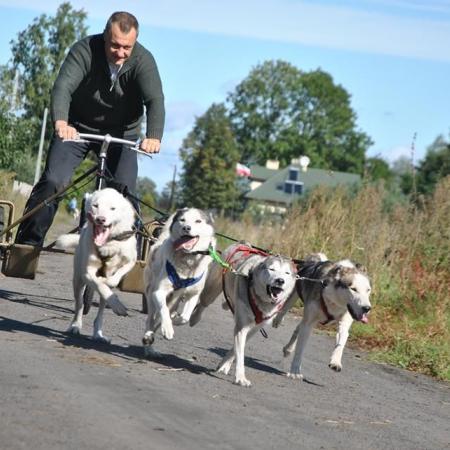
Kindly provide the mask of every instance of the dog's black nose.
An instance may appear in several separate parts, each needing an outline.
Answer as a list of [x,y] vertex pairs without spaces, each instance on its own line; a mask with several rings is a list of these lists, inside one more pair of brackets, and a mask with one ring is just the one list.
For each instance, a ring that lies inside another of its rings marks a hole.
[[282,286],[285,282],[286,281],[282,278],[277,278],[275,281],[276,284]]
[[98,224],[104,224],[106,221],[106,217],[102,216],[98,216],[95,218],[95,222]]
[[183,227],[183,231],[188,232],[192,231],[191,230],[191,226],[189,225],[184,225]]
[[371,310],[371,307],[369,306],[363,306],[362,309],[363,313],[366,314]]

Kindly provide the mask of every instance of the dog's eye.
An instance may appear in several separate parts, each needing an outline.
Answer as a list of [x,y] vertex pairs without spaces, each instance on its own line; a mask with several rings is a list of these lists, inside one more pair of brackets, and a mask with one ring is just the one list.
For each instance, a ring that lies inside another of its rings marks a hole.
[[98,204],[96,203],[97,204],[93,204],[92,207],[94,208],[98,208]]
[[196,223],[200,223],[203,222],[199,219],[198,219],[194,222]]
[[357,289],[354,287],[350,287],[351,290],[355,292],[357,292]]
[[114,211],[115,209],[116,211],[116,207],[111,207],[110,210]]

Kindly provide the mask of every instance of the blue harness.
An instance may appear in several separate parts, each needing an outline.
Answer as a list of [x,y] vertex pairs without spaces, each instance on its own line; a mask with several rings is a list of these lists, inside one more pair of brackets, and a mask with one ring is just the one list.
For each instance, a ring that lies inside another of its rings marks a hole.
[[203,272],[199,277],[183,279],[178,275],[174,266],[167,260],[166,263],[166,269],[168,277],[172,284],[175,290],[181,289],[182,288],[186,288],[195,284],[201,280],[204,274]]

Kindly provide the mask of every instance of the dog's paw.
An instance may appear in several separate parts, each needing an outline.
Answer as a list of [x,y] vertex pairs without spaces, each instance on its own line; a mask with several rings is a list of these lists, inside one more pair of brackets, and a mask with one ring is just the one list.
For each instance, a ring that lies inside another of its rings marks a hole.
[[161,327],[161,332],[164,338],[168,340],[172,340],[174,335],[174,330],[172,324],[171,320],[162,322]]
[[77,336],[81,334],[81,326],[76,324],[71,324],[69,328],[67,329],[67,333]]
[[287,345],[283,347],[283,356],[286,357],[287,357],[292,353],[293,349],[293,348]]
[[146,332],[142,340],[143,345],[145,346],[149,346],[153,344],[155,339],[154,333],[151,331],[147,331],[149,332]]
[[337,372],[341,372],[342,370],[342,364],[337,362],[330,361],[329,366],[329,368]]
[[96,333],[95,332],[92,338],[94,341],[105,344],[109,344],[111,343],[111,339],[104,336],[102,332],[100,331]]
[[293,372],[289,372],[285,375],[289,378],[296,380],[303,380],[303,375],[301,373]]
[[227,361],[224,363],[219,364],[219,365],[216,370],[217,373],[222,373],[226,375],[229,373],[232,365],[232,361]]
[[241,377],[236,377],[234,381],[234,384],[245,387],[251,387],[251,382],[243,376]]
[[107,300],[108,305],[110,306],[114,313],[120,316],[128,316],[127,309],[123,303],[121,302],[116,294],[112,294]]
[[173,325],[178,326],[184,325],[188,323],[188,320],[177,312],[175,312],[172,317],[172,321]]

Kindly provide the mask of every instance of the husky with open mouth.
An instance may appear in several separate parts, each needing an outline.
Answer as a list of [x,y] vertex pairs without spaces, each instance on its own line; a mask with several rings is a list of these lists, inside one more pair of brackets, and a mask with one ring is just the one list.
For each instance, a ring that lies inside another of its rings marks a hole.
[[160,324],[163,337],[169,340],[173,338],[174,334],[173,324],[182,325],[188,322],[204,286],[212,260],[210,256],[210,250],[215,248],[216,242],[214,230],[211,217],[202,210],[194,208],[185,208],[177,211],[168,219],[156,243],[152,245],[144,275],[145,281],[145,295],[147,302],[147,314],[146,329],[143,339],[144,348],[146,355],[150,356],[155,353],[152,346],[155,332]]
[[213,267],[204,292],[202,293],[201,300],[191,318],[190,325],[194,325],[200,320],[202,312],[222,291],[226,300],[224,304],[225,309],[229,309],[233,312],[235,321],[234,334],[234,344],[219,364],[217,371],[228,375],[235,359],[236,366],[234,383],[243,386],[251,386],[251,382],[245,377],[244,356],[246,341],[260,329],[270,324],[275,316],[281,309],[295,287],[296,274],[295,267],[291,260],[278,256],[269,255],[244,243],[239,243],[228,247],[221,256],[232,269],[223,271],[218,265]]
[[85,207],[87,220],[79,234],[68,234],[60,236],[57,240],[56,245],[64,249],[75,248],[73,282],[75,302],[75,314],[68,331],[72,334],[80,334],[82,328],[83,306],[83,293],[87,287],[98,293],[100,297],[98,313],[94,323],[93,339],[101,341],[110,342],[102,333],[104,308],[107,303],[117,315],[127,315],[126,307],[121,303],[118,297],[111,289],[117,286],[124,275],[132,269],[137,259],[136,239],[134,230],[135,214],[133,206],[122,194],[111,188],[106,188],[95,192],[87,198]]
[[349,335],[350,328],[354,320],[364,323],[368,323],[368,315],[371,308],[370,298],[371,286],[365,268],[346,259],[336,262],[325,260],[320,261],[308,259],[299,265],[298,278],[294,293],[275,319],[273,323],[274,328],[279,326],[283,317],[299,296],[302,300],[304,305],[303,318],[294,331],[288,344],[283,348],[284,356],[288,356],[295,350],[288,377],[296,379],[303,379],[301,364],[304,351],[309,337],[314,327],[319,323],[323,325],[334,322],[338,322],[338,331],[336,337],[336,345],[331,357],[329,367],[338,372],[342,370],[342,354]]

